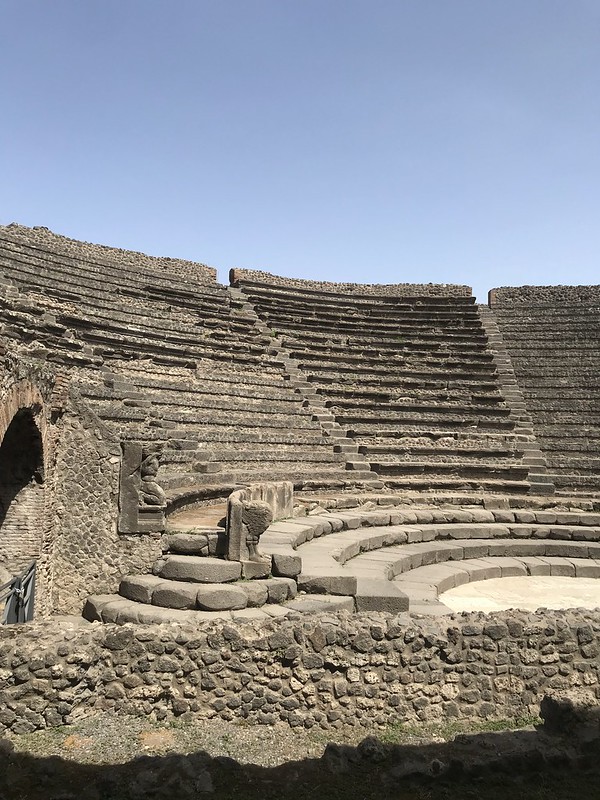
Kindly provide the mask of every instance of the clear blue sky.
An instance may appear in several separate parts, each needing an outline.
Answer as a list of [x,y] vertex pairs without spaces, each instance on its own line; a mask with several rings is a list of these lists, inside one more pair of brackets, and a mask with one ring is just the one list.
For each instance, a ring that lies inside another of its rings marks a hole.
[[188,258],[217,266],[223,281],[230,266],[264,269],[278,274],[329,280],[469,283],[483,301],[488,287],[532,283],[600,283],[600,2],[595,0],[0,0],[0,221],[44,226],[73,237],[164,255]]

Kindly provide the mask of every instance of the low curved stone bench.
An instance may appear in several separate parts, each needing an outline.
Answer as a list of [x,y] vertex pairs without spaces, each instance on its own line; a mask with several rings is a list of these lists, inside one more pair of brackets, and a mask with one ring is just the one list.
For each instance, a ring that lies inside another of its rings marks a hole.
[[394,579],[393,583],[408,595],[410,612],[437,616],[455,612],[439,600],[439,595],[453,588],[467,583],[505,577],[526,576],[555,576],[600,578],[600,559],[526,556],[521,558],[501,557],[480,558],[441,564],[435,564],[419,567]]
[[[299,554],[295,552],[300,546],[316,538],[343,531],[365,528],[404,525],[411,525],[410,540],[418,540],[419,534],[416,527],[424,528],[424,536],[429,536],[427,529],[431,524],[448,525],[481,525],[480,533],[470,526],[467,532],[460,532],[459,528],[448,529],[448,537],[487,536],[487,525],[503,525],[508,529],[495,535],[522,537],[533,536],[595,540],[600,538],[600,532],[594,529],[600,525],[600,514],[586,511],[554,511],[535,509],[516,509],[512,510],[473,508],[399,508],[387,505],[392,498],[381,497],[387,506],[369,510],[354,509],[349,511],[338,510],[317,515],[298,517],[274,523],[261,537],[261,549],[266,553],[280,558],[282,565],[288,563],[293,566],[293,575],[298,574]],[[355,504],[356,498],[345,498],[346,502]],[[284,568],[276,574],[287,575]]]
[[[537,531],[539,538],[522,537],[508,538],[509,528],[501,525],[480,526],[444,525],[415,527],[403,526],[337,533],[309,542],[299,548],[303,564],[302,571],[297,580],[300,591],[351,595],[355,597],[357,610],[407,610],[408,605],[403,602],[396,589],[405,590],[396,580],[394,589],[389,583],[402,573],[411,575],[418,569],[428,565],[442,566],[447,562],[461,562],[474,559],[533,557],[571,559],[600,559],[600,542],[581,539],[576,541],[569,538],[575,532],[599,539],[600,530],[563,527],[564,539],[541,537],[556,534],[554,528],[540,526]],[[450,533],[457,535],[466,533],[485,534],[485,538],[451,538]]]
[[479,524],[483,525],[498,524],[515,527],[515,535],[527,535],[526,526],[537,527],[557,526],[563,536],[568,527],[573,529],[568,536],[575,538],[587,538],[590,529],[600,526],[600,514],[584,512],[554,512],[522,509],[510,510],[461,509],[457,508],[401,509],[392,507],[365,511],[353,510],[298,517],[274,523],[261,537],[261,548],[268,553],[293,551],[306,542],[324,535],[344,530],[353,530],[365,527],[375,527],[405,525],[427,526],[433,524]]
[[600,528],[561,526],[491,525],[462,525],[390,526],[339,532],[301,545],[297,551],[307,566],[319,559],[332,559],[342,566],[362,553],[396,545],[471,539],[504,539],[514,541],[543,540],[591,543],[600,541]]

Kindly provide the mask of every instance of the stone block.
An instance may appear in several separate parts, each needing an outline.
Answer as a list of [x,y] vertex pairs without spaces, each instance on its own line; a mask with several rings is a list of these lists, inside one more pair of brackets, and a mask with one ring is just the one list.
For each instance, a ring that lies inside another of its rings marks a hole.
[[88,597],[85,603],[82,614],[83,617],[90,622],[96,621],[103,622],[102,611],[107,604],[116,600],[116,596],[107,594],[108,595],[95,595]]
[[243,589],[236,585],[218,584],[207,584],[200,587],[197,592],[197,605],[199,609],[207,611],[236,610],[246,608],[248,604],[248,595]]
[[165,543],[170,552],[181,554],[201,555],[203,549],[208,547],[208,540],[206,536],[201,534],[181,533],[177,533],[168,536]]
[[296,582],[290,578],[278,577],[280,578],[271,578],[262,582],[267,586],[268,596],[268,603],[281,603],[296,596],[298,589]]
[[357,579],[355,576],[346,574],[334,574],[326,572],[322,574],[312,572],[308,574],[303,573],[298,576],[298,588],[309,593],[329,594],[340,595],[355,595],[357,586]]
[[528,575],[535,576],[546,576],[550,575],[550,566],[544,559],[537,557],[522,557],[518,559],[524,565]]
[[573,563],[566,558],[554,557],[546,557],[545,560],[550,564],[550,575],[554,576],[575,577],[575,567]]
[[172,581],[166,580],[156,587],[152,593],[152,605],[175,609],[195,609],[198,587],[196,583],[188,583],[181,581]]
[[363,578],[357,580],[357,587],[355,597],[356,611],[378,611],[396,613],[409,610],[409,597],[394,584],[389,581]]
[[241,560],[241,577],[246,580],[265,578],[269,576],[271,567],[271,561],[264,562],[245,560]]
[[127,599],[141,603],[150,604],[152,601],[152,595],[155,589],[165,581],[153,575],[131,575],[122,579],[119,586],[119,594]]
[[249,607],[259,607],[264,605],[268,600],[268,587],[266,586],[264,581],[248,581],[235,584],[246,593]]
[[588,559],[577,559],[573,561],[576,577],[595,578],[600,578],[600,564]]
[[273,576],[282,577],[288,577],[293,578],[300,574],[302,567],[302,560],[300,556],[292,552],[288,553],[271,553],[271,568]]
[[123,608],[125,606],[131,602],[123,598],[113,595],[112,600],[104,604],[101,610],[102,621],[105,623],[116,623],[119,613]]
[[177,580],[211,584],[235,581],[241,577],[241,564],[237,562],[224,560],[211,557],[179,556],[170,556],[159,573],[161,577]]

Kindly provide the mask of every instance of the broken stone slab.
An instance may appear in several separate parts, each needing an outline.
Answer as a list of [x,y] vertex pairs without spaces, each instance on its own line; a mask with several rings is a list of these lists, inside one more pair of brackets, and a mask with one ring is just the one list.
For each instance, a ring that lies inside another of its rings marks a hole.
[[237,610],[246,608],[248,604],[248,594],[239,586],[215,583],[216,584],[207,584],[200,587],[197,592],[197,606],[202,610],[208,611]]
[[165,537],[164,549],[173,553],[196,555],[201,555],[208,549],[208,538],[205,534],[177,533]]
[[158,574],[164,578],[210,584],[224,583],[237,580],[241,577],[242,563],[210,557],[180,556],[170,556]]

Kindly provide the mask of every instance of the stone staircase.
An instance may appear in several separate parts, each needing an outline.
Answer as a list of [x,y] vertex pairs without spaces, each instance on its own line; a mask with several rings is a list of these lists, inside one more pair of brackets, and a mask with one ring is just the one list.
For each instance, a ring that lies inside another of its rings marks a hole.
[[91,621],[116,622],[163,622],[175,619],[193,620],[222,617],[259,618],[278,614],[273,611],[257,612],[264,606],[279,605],[296,598],[297,588],[294,579],[283,577],[272,577],[268,566],[226,560],[223,556],[225,530],[221,527],[196,527],[193,532],[172,532],[164,537],[164,556],[154,564],[152,574],[131,575],[121,579],[118,595],[99,595],[88,598],[83,613],[84,617]]

